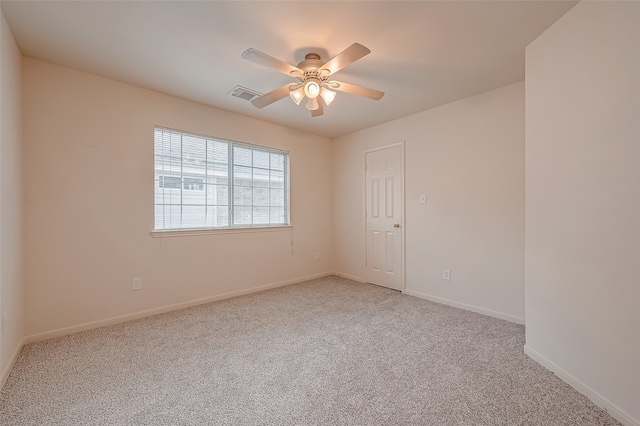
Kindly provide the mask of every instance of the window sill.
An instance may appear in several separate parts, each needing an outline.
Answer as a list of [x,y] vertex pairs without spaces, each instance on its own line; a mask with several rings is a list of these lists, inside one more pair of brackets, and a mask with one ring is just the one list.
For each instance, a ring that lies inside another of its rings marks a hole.
[[277,232],[288,231],[293,229],[293,225],[283,225],[281,226],[243,227],[207,229],[187,229],[150,231],[152,238],[176,237],[195,236],[209,235],[230,234]]

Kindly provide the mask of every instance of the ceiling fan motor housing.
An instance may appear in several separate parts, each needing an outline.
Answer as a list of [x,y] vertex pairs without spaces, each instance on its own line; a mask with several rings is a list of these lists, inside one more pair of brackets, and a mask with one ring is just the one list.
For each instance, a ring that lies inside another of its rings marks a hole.
[[[304,77],[299,77],[300,81],[305,81],[309,78],[317,78],[323,80],[321,77],[318,69],[325,63],[320,60],[320,56],[315,53],[309,53],[305,55],[305,59],[298,64],[298,68],[304,71]],[[325,81],[328,77],[328,75],[324,77]]]

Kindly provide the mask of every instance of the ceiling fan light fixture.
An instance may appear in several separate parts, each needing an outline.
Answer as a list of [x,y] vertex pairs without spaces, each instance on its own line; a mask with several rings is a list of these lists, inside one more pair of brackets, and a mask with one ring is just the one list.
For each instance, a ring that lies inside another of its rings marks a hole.
[[299,87],[298,89],[290,91],[290,96],[294,102],[298,105],[300,104],[302,100],[305,96],[304,89],[304,87]]
[[304,92],[307,97],[312,98],[316,98],[320,93],[321,86],[321,82],[318,79],[314,78],[309,78],[305,83],[304,88]]
[[336,94],[337,93],[322,87],[320,91],[320,95],[325,102],[328,107],[335,98]]
[[384,96],[384,92],[352,84],[328,80],[331,76],[356,61],[369,54],[371,50],[358,43],[353,43],[352,45],[328,61],[323,63],[319,54],[311,52],[305,55],[305,59],[296,66],[291,65],[253,48],[249,48],[242,53],[241,57],[251,62],[271,68],[296,79],[295,83],[282,86],[251,100],[252,104],[258,108],[263,108],[289,95],[296,104],[300,105],[303,99],[307,96],[306,108],[311,111],[311,117],[317,117],[323,115],[324,105],[330,105],[334,100],[336,95],[335,90],[378,100]]
[[306,104],[306,108],[309,110],[313,111],[318,109],[319,107],[318,99],[315,97],[309,97],[307,102]]

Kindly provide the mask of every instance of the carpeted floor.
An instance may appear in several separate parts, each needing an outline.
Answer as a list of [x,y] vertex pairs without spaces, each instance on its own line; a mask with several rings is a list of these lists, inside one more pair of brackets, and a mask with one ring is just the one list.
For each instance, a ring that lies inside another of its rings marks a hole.
[[394,291],[333,276],[28,345],[24,348],[0,396],[0,425],[126,425],[283,424],[402,425],[613,425],[618,423],[600,408],[523,354],[524,326],[400,294]]

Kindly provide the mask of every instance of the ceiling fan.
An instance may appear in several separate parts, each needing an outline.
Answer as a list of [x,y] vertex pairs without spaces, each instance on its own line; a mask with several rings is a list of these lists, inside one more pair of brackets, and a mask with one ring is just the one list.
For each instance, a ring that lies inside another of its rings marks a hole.
[[322,100],[327,106],[332,102],[336,94],[334,90],[366,97],[376,100],[383,98],[384,92],[360,86],[329,79],[333,74],[370,53],[369,49],[359,43],[355,43],[325,63],[321,60],[319,55],[315,53],[309,53],[305,55],[305,59],[296,66],[291,65],[250,47],[240,55],[244,59],[257,64],[272,68],[280,72],[296,78],[299,82],[287,84],[252,100],[251,103],[258,108],[262,108],[284,98],[289,95],[298,106],[306,95],[307,99],[306,108],[310,110],[313,118],[323,114]]

